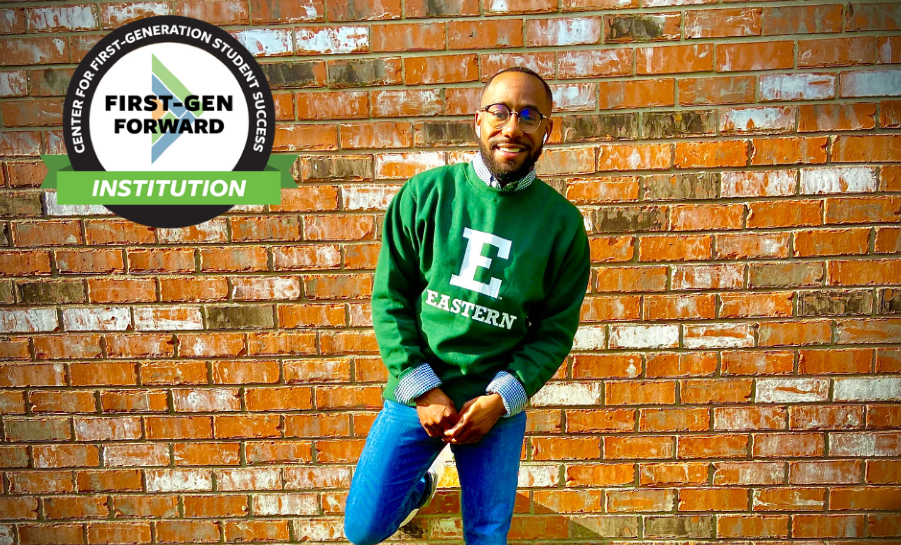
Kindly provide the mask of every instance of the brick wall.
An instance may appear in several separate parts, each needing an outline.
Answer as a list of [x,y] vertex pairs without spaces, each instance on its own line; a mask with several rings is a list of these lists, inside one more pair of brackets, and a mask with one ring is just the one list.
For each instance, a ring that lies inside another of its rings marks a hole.
[[[10,2],[0,6],[0,246],[0,473],[0,544],[340,541],[343,501],[384,381],[368,306],[383,209],[404,179],[426,168],[467,159],[473,152],[471,121],[482,80],[505,65],[525,64],[547,77],[555,92],[556,126],[539,168],[542,177],[582,208],[591,238],[593,274],[572,356],[532,402],[512,542],[626,542],[692,539],[741,543],[796,539],[805,544],[896,543],[901,532],[901,71],[901,3],[762,2],[721,4],[704,0],[248,0],[111,3]],[[284,190],[281,206],[246,206],[192,229],[152,229],[118,219],[101,207],[57,205],[54,192],[42,192],[39,153],[62,153],[61,106],[72,68],[106,31],[136,18],[170,12],[224,25],[258,55],[273,89],[280,121],[274,150],[299,154],[296,189]],[[407,540],[460,542],[459,492],[451,471],[437,502],[411,525]]]

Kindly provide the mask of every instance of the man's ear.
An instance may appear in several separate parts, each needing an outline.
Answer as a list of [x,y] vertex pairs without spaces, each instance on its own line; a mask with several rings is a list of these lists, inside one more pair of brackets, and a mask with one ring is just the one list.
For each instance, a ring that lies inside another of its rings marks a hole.
[[477,138],[480,138],[480,112],[476,112],[475,115],[475,133]]

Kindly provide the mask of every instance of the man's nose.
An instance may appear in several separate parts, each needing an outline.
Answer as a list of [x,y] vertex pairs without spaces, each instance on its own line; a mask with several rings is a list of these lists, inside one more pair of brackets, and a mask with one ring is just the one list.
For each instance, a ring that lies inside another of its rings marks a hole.
[[505,125],[502,130],[502,134],[509,138],[514,137],[521,136],[523,133],[522,129],[519,126],[519,121],[518,114],[512,113],[511,114],[510,118]]

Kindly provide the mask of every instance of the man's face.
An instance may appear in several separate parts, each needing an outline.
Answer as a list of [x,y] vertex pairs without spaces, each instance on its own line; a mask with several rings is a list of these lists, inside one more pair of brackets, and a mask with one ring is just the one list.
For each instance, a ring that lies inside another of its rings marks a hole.
[[[494,128],[490,122],[491,114],[479,110],[476,114],[476,124],[480,131],[479,144],[481,154],[488,169],[494,177],[503,183],[511,182],[522,178],[530,171],[542,152],[544,136],[550,134],[551,124],[550,119],[543,119],[540,126],[532,133],[525,133],[519,125],[519,115],[511,115],[505,126]],[[500,103],[512,110],[519,111],[527,107],[534,108],[546,116],[550,116],[552,106],[546,95],[544,87],[538,79],[528,74],[516,72],[506,72],[495,77],[488,88],[484,91],[481,101],[481,108],[494,104]]]

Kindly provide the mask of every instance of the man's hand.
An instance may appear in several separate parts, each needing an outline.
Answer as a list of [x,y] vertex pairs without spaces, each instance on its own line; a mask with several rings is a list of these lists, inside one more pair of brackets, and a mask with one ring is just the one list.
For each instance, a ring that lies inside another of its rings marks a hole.
[[421,424],[430,437],[444,437],[445,430],[449,429],[457,422],[458,414],[453,402],[441,389],[436,387],[416,398],[417,413]]
[[506,412],[500,394],[493,393],[472,399],[466,402],[459,413],[459,418],[455,426],[445,432],[444,441],[448,443],[459,444],[475,443],[482,439]]

